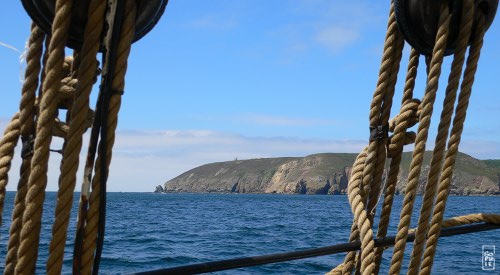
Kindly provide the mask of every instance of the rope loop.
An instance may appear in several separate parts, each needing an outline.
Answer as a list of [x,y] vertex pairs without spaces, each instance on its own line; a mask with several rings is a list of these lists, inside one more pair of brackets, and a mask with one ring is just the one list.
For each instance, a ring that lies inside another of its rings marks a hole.
[[[68,110],[65,121],[62,121],[57,115],[54,119],[52,129],[52,136],[62,138],[66,138],[69,130],[69,125],[71,120],[70,111],[77,96],[77,90],[78,80],[76,74],[72,70],[74,60],[73,56],[66,56],[63,65],[60,76],[61,76],[58,103],[58,114],[60,110]],[[95,113],[90,107],[87,107],[85,123],[85,129],[91,129]],[[100,68],[97,65],[92,83],[95,83],[101,72]],[[25,155],[28,156],[30,151],[32,155],[33,148],[30,149],[28,142],[26,144]],[[35,109],[38,114],[39,102],[38,98],[35,102]]]
[[421,103],[419,99],[413,99],[406,102],[402,107],[400,113],[390,121],[389,126],[389,131],[393,133],[388,140],[388,157],[393,158],[402,151],[404,145],[406,145],[414,143],[417,135],[413,132],[405,132],[410,128],[417,124],[419,119],[420,114],[419,107]]
[[413,127],[418,122],[420,113],[419,111],[419,107],[422,102],[418,99],[413,99],[404,104],[401,109],[400,113],[391,120],[389,124],[389,131],[396,134],[397,133],[396,129],[398,129],[397,125],[405,124],[406,127],[409,128]]
[[[420,100],[412,98],[420,55],[416,48],[411,50],[401,109],[398,115],[388,121],[397,72],[400,46],[397,29],[393,28],[393,14],[394,2],[392,2],[379,80],[370,111],[370,134],[369,145],[364,151],[364,167],[358,167],[359,159],[356,160],[349,184],[349,199],[354,216],[350,240],[359,239],[364,243],[360,254],[348,253],[343,263],[330,272],[335,275],[342,268],[342,274],[350,274],[354,268],[357,273],[366,274],[378,273],[382,257],[383,249],[377,247],[374,252],[371,242],[374,234],[371,230],[374,211],[381,197],[373,199],[381,191],[385,194],[377,237],[382,237],[386,235],[402,157],[403,146],[415,143],[405,193],[389,274],[400,274],[416,195],[423,166],[424,154],[431,127],[431,120],[439,86],[439,81],[447,44],[454,41],[452,28],[459,28],[458,42],[447,85],[439,127],[424,196],[425,203],[421,213],[411,262],[409,268],[409,274],[417,274],[420,269],[426,275],[430,270],[440,228],[447,225],[441,223],[452,174],[455,156],[457,151],[468,101],[484,33],[487,25],[482,17],[484,11],[477,9],[477,3],[472,0],[463,0],[463,8],[460,16],[442,0],[422,5],[433,4],[439,13],[436,13],[436,33],[433,33],[432,54],[427,57],[427,80],[424,97]],[[467,65],[463,77],[461,72],[472,25],[472,12],[477,17],[474,21],[477,30],[473,30]],[[462,218],[453,222],[467,223],[472,220],[497,221],[497,216],[476,216],[471,218]],[[455,94],[460,80],[462,80],[462,91],[457,103]],[[379,187],[381,171],[385,173],[384,187]],[[454,26],[453,16],[459,16],[460,26]],[[453,114],[454,116],[453,126],[450,136],[448,132]],[[390,169],[385,169],[386,157],[390,159]],[[418,124],[418,133],[407,130]],[[448,150],[444,164],[442,160],[446,146]],[[433,210],[432,222],[428,220]],[[422,247],[426,248],[422,258]],[[434,187],[438,181],[440,188]],[[457,109],[453,108],[456,101]],[[422,266],[419,258],[423,259]]]

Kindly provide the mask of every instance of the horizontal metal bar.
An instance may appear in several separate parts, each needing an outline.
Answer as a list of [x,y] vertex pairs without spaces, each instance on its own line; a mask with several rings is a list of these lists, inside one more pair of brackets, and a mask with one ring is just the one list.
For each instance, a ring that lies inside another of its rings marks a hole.
[[[347,243],[311,249],[279,253],[249,257],[237,258],[225,260],[201,263],[175,267],[143,272],[133,273],[137,275],[181,274],[196,274],[233,269],[258,265],[281,262],[334,254],[352,251],[359,250],[361,245],[360,241]],[[476,224],[452,227],[442,229],[440,237],[444,237],[472,233],[496,229],[500,229],[500,224],[482,223]],[[395,235],[390,237],[375,239],[375,247],[393,246],[395,242]],[[408,235],[407,242],[412,242],[415,238],[415,234],[413,233]]]

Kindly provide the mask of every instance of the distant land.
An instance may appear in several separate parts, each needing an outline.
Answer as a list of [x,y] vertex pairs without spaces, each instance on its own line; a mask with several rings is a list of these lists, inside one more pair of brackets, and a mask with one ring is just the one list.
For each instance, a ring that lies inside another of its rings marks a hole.
[[[191,192],[198,193],[267,193],[290,194],[345,194],[347,190],[347,184],[350,178],[351,167],[357,155],[349,153],[325,153],[299,157],[268,158],[240,160],[212,163],[200,166],[186,172],[168,181],[163,185],[157,185],[155,192],[160,193]],[[500,195],[500,160],[479,160],[463,153],[458,153],[450,193],[454,195]],[[404,194],[411,158],[411,152],[403,153],[402,162],[397,184],[397,194]],[[419,184],[419,193],[421,193],[426,182],[426,178],[432,153],[427,151],[424,157],[424,165]]]

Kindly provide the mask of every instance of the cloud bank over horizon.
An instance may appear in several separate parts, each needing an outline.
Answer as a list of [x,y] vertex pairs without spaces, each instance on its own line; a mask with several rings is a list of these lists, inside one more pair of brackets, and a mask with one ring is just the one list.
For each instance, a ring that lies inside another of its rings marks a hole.
[[[323,139],[315,138],[248,136],[232,133],[208,130],[160,130],[156,131],[136,130],[118,130],[110,171],[108,186],[108,191],[129,191],[148,192],[153,191],[155,186],[163,183],[191,169],[204,164],[216,162],[257,158],[288,157],[300,157],[312,154],[332,152],[343,153],[358,153],[367,145],[367,140],[353,139]],[[484,159],[500,158],[500,142],[491,140],[472,140],[464,139],[459,150],[477,158]],[[57,185],[61,155],[54,153],[50,157],[48,191],[57,191]],[[16,155],[9,177],[10,181],[7,190],[14,191],[17,183],[20,160],[18,147]],[[84,138],[84,144],[80,160],[81,167],[87,148],[88,132]],[[52,149],[61,149],[62,140],[55,137]],[[76,190],[80,190],[82,173],[80,168]],[[6,125],[7,119],[0,119],[0,128],[2,132]],[[432,149],[432,143],[427,149]]]

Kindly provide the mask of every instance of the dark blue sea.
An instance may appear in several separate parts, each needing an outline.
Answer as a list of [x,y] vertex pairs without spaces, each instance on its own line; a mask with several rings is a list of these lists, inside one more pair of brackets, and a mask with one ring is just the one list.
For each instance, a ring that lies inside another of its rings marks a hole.
[[[124,274],[203,262],[312,248],[347,242],[352,218],[347,196],[214,194],[163,194],[141,193],[108,193],[107,225],[105,242],[100,274]],[[500,250],[500,230],[448,237],[441,239],[433,269],[433,274],[499,274]],[[233,270],[217,273],[222,274],[323,274],[342,261],[345,254],[341,254]],[[480,212],[500,212],[500,197],[449,197],[447,217]],[[39,261],[37,273],[45,273],[43,262],[47,257],[56,194],[49,192],[46,197]],[[4,264],[14,193],[8,191],[0,233],[0,263]],[[482,245],[496,245],[496,271],[482,271]],[[63,273],[69,274],[71,270],[71,258],[76,215],[74,210],[71,225]],[[396,226],[403,197],[399,196],[396,200],[392,233]],[[392,250],[385,251],[382,273],[386,273]],[[417,197],[418,204],[422,197]]]

